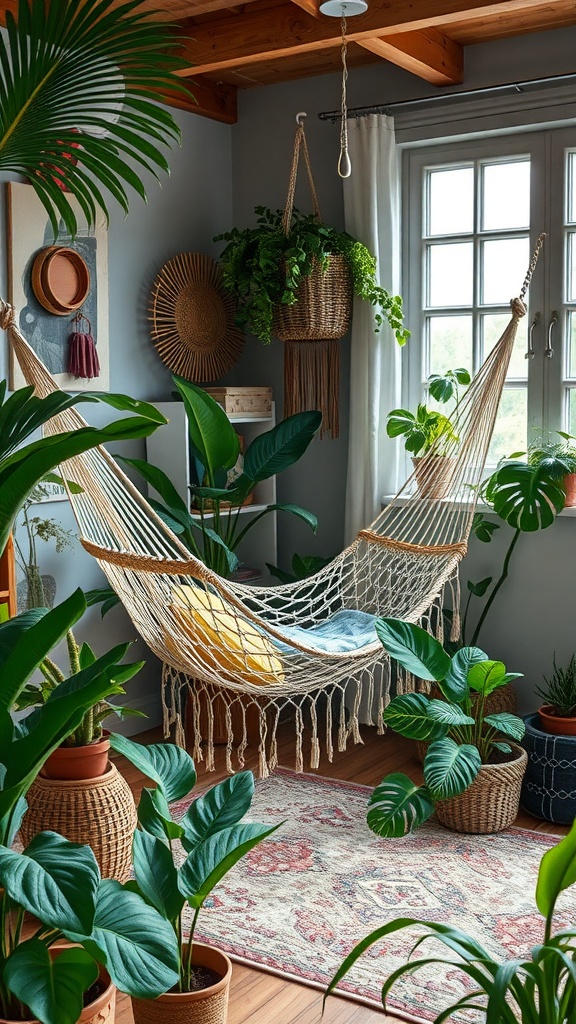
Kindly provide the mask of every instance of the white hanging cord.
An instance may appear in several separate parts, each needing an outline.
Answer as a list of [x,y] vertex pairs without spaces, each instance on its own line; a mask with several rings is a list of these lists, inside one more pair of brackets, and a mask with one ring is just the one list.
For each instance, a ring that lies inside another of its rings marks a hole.
[[346,30],[347,26],[345,12],[345,5],[343,5],[341,23],[342,40],[341,45],[342,73],[341,116],[340,135],[340,153],[337,170],[340,177],[344,179],[350,176],[352,168],[348,152],[347,100],[347,81],[348,77],[347,58],[347,51]]

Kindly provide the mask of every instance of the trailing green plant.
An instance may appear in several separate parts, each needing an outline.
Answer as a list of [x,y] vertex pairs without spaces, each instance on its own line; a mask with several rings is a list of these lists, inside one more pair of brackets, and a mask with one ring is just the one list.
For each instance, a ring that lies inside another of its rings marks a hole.
[[454,405],[449,416],[436,410],[430,409],[424,403],[420,403],[415,414],[405,409],[394,409],[387,415],[387,435],[392,438],[403,436],[406,450],[413,455],[425,455],[432,450],[436,454],[442,454],[442,443],[456,442],[458,438],[452,420],[457,414],[460,396],[460,387],[470,385],[471,375],[464,367],[453,370],[448,370],[443,374],[433,374],[429,376],[427,383],[428,390],[432,398],[441,403],[447,403],[454,399]]
[[388,653],[406,671],[418,678],[433,683],[443,699],[420,692],[410,692],[397,695],[384,710],[384,723],[402,736],[428,743],[424,764],[424,785],[418,786],[402,773],[394,773],[384,778],[370,796],[367,819],[370,829],[378,835],[388,838],[404,836],[432,816],[437,801],[447,800],[467,790],[477,776],[482,765],[490,762],[497,752],[505,757],[513,751],[506,739],[520,740],[524,733],[524,722],[508,712],[486,713],[486,700],[493,691],[520,677],[520,673],[508,673],[503,662],[490,660],[478,647],[463,647],[450,656],[439,641],[417,625],[392,618],[376,620],[376,632]]
[[[43,1024],[76,1024],[82,1005],[82,994],[92,983],[97,973],[97,963],[104,964],[118,988],[136,994],[158,995],[176,982],[177,957],[172,930],[136,894],[123,891],[119,884],[111,880],[101,881],[92,851],[49,832],[37,836],[23,854],[10,849],[26,810],[26,793],[48,757],[80,723],[87,710],[116,692],[116,680],[129,666],[120,664],[129,645],[120,644],[63,682],[44,703],[22,721],[15,721],[11,713],[32,674],[51,649],[63,638],[87,608],[80,589],[54,609],[33,609],[0,624],[0,1017],[12,1020],[36,1018]],[[73,954],[62,954],[52,963],[48,950],[62,936],[83,947]],[[22,928],[26,911],[40,920],[40,926],[30,939],[24,939]]]
[[576,654],[574,654],[566,668],[561,667],[557,665],[555,655],[553,659],[553,672],[549,679],[544,676],[544,686],[537,686],[534,691],[543,701],[544,705],[550,705],[558,717],[576,717]]
[[[138,810],[139,829],[134,833],[133,854],[135,883],[127,883],[127,887],[134,889],[169,922],[177,941],[180,957],[178,991],[187,992],[193,989],[192,943],[200,910],[215,886],[242,857],[280,826],[240,822],[250,808],[254,791],[253,772],[244,771],[224,780],[194,800],[178,821],[170,814],[169,803],[186,797],[197,781],[194,763],[187,751],[172,744],[142,745],[115,734],[110,741],[114,749],[125,756],[145,775],[156,783],[156,788],[142,790]],[[183,910],[186,903],[194,914],[187,938],[184,934]],[[175,858],[175,842],[183,846],[186,856],[179,868]]]
[[196,508],[191,512],[171,481],[161,469],[141,460],[121,459],[136,469],[161,496],[162,503],[152,499],[150,503],[174,533],[178,534],[191,552],[221,576],[227,576],[236,568],[238,561],[235,552],[244,537],[266,515],[274,511],[286,512],[302,519],[315,533],[318,519],[310,512],[292,503],[274,503],[249,516],[241,516],[242,504],[260,482],[276,475],[295,463],[303,455],[321,425],[321,414],[315,411],[301,412],[289,417],[253,440],[244,453],[242,471],[231,483],[227,483],[228,473],[237,463],[240,455],[239,437],[220,405],[202,389],[182,379],[173,378],[183,399],[188,423],[190,448],[199,465],[199,483],[190,486],[191,496]]
[[140,1],[85,0],[18,0],[17,21],[9,9],[6,13],[6,33],[0,37],[0,169],[23,176],[33,188],[46,209],[56,238],[61,217],[69,234],[75,236],[78,224],[69,198],[73,196],[90,225],[95,221],[98,208],[108,217],[108,195],[127,213],[129,202],[127,187],[147,199],[141,169],[157,178],[160,171],[168,172],[167,160],[160,146],[179,142],[180,131],[172,115],[160,104],[165,93],[184,90],[176,72],[186,64],[174,52],[180,44],[174,26],[154,19],[151,12],[142,12]]
[[345,232],[320,223],[314,214],[304,215],[297,210],[293,211],[288,234],[283,230],[282,221],[284,211],[258,206],[254,209],[257,216],[255,227],[238,229],[216,236],[214,241],[227,243],[220,257],[223,285],[238,302],[237,324],[246,327],[264,344],[271,343],[275,307],[279,304],[291,305],[297,301],[297,291],[302,279],[310,275],[317,264],[325,271],[330,254],[338,254],[344,257],[351,271],[354,293],[375,306],[375,330],[379,330],[386,320],[393,330],[400,346],[406,343],[410,333],[403,325],[402,301],[400,296],[392,296],[378,284],[376,276],[376,259],[364,245]]
[[[496,580],[491,576],[477,582],[467,581],[468,597],[464,612],[462,634],[466,638],[468,617],[472,597],[487,598],[470,640],[472,646],[476,643],[493,603],[509,575],[510,563],[521,534],[546,529],[552,525],[565,503],[564,477],[572,471],[570,458],[541,443],[531,447],[527,453],[516,453],[500,462],[495,470],[483,484],[480,491],[480,500],[489,506],[500,519],[512,527],[513,533],[504,557],[501,573]],[[474,517],[472,532],[482,543],[489,543],[498,527],[481,512]]]
[[464,1011],[476,1010],[487,1024],[572,1024],[576,1017],[576,928],[570,927],[554,932],[554,917],[558,896],[574,884],[576,877],[576,823],[563,839],[543,855],[540,863],[535,896],[537,908],[543,919],[542,940],[534,946],[526,959],[516,958],[499,962],[477,939],[444,922],[433,922],[406,917],[395,919],[370,933],[353,948],[330,981],[324,1000],[347,974],[362,954],[377,942],[407,928],[418,928],[420,933],[411,951],[411,955],[431,938],[445,947],[449,959],[433,952],[420,959],[410,959],[387,978],[382,986],[382,1003],[385,1011],[387,998],[398,981],[422,968],[437,964],[443,970],[461,970],[472,983],[466,994],[440,1012],[434,1019],[434,1024],[441,1024]]

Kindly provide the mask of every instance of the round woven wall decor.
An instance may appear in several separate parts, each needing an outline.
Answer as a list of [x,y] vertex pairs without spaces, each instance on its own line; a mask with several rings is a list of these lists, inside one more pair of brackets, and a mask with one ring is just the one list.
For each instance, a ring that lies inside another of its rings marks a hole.
[[219,379],[236,363],[243,348],[244,336],[235,323],[236,304],[223,288],[220,267],[213,259],[202,253],[182,253],[171,259],[163,266],[153,285],[150,312],[152,338],[160,357],[176,374],[195,382],[205,382]]

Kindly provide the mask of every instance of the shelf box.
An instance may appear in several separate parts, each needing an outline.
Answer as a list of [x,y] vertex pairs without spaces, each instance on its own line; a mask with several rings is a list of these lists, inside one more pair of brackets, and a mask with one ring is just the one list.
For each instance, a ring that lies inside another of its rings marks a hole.
[[238,387],[226,386],[219,388],[205,388],[206,392],[223,408],[227,415],[236,417],[240,415],[245,418],[260,418],[271,414],[272,406],[272,387]]

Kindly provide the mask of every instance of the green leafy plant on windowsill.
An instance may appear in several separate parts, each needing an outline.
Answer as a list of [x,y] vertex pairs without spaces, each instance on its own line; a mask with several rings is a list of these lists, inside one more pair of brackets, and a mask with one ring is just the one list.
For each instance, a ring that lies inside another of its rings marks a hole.
[[296,302],[296,293],[303,278],[309,276],[317,263],[325,270],[330,253],[342,255],[350,268],[354,293],[369,302],[375,309],[374,319],[376,331],[387,321],[401,346],[408,340],[409,333],[403,324],[402,301],[400,296],[392,296],[378,284],[376,276],[376,259],[364,245],[345,232],[320,223],[314,214],[304,215],[294,209],[288,235],[282,227],[283,210],[274,211],[260,205],[254,209],[257,217],[255,227],[238,229],[216,236],[214,240],[227,242],[220,258],[224,288],[234,296],[238,304],[237,322],[239,326],[246,327],[265,345],[272,339],[274,309],[279,304],[291,305]]
[[448,370],[443,374],[433,374],[428,377],[427,385],[430,396],[438,402],[444,404],[454,400],[454,405],[449,415],[428,408],[424,403],[420,403],[415,414],[405,409],[394,409],[387,415],[387,435],[392,438],[403,436],[406,450],[415,456],[424,455],[433,450],[437,454],[442,454],[442,441],[446,443],[458,441],[452,421],[458,410],[460,394],[460,387],[469,385],[471,380],[470,374],[464,367],[453,370]]
[[375,930],[359,942],[345,959],[330,982],[324,1000],[347,974],[362,954],[377,942],[405,929],[417,929],[421,932],[412,949],[412,954],[431,938],[445,946],[448,959],[432,951],[421,959],[410,959],[387,978],[382,987],[382,1002],[385,1012],[387,998],[398,981],[424,967],[437,964],[439,968],[462,971],[472,983],[466,994],[435,1016],[435,1024],[442,1024],[462,1012],[476,1010],[486,1024],[572,1024],[576,1017],[576,928],[570,927],[554,932],[554,917],[558,896],[574,884],[576,877],[576,823],[567,836],[544,854],[540,863],[535,895],[537,908],[543,919],[542,940],[533,946],[529,955],[499,962],[479,941],[445,922],[432,922],[405,917],[396,919]]

